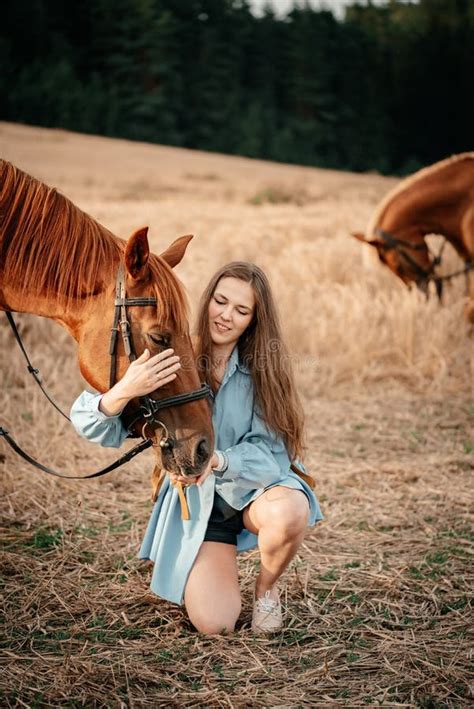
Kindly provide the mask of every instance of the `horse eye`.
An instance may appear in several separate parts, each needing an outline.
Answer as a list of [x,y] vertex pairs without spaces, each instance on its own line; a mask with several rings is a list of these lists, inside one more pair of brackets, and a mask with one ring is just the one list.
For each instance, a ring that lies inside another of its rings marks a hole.
[[168,347],[170,343],[170,336],[156,333],[148,333],[148,337],[151,341],[154,344],[161,347]]

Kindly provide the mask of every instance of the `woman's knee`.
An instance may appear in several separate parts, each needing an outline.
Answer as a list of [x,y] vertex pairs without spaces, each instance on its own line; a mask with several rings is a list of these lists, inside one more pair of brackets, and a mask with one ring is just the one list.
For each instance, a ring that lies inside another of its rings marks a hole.
[[260,527],[268,527],[284,538],[289,538],[294,537],[302,533],[307,527],[309,516],[309,504],[306,496],[302,491],[290,489],[285,489],[284,493],[277,493],[277,488],[268,490],[268,497],[265,504],[259,510],[259,515]]
[[210,635],[233,631],[241,609],[241,603],[236,560],[236,550],[234,546],[213,542],[204,542],[197,557],[190,574],[185,588],[184,599],[190,621],[199,632]]
[[189,618],[192,624],[198,632],[206,635],[227,634],[233,632],[241,611],[241,598],[230,600],[225,609],[213,609],[212,604],[207,608],[187,608]]

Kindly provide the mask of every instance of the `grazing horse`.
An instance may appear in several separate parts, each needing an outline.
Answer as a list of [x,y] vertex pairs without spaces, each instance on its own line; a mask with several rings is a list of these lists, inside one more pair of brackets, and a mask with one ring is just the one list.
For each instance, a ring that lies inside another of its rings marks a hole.
[[[152,355],[170,346],[181,358],[182,366],[175,381],[150,395],[153,404],[165,394],[179,395],[201,388],[189,334],[186,299],[181,285],[171,269],[181,261],[191,236],[178,238],[159,256],[150,253],[146,228],[138,230],[125,243],[78,208],[63,195],[5,161],[0,161],[0,310],[32,313],[52,319],[64,327],[78,343],[78,359],[81,372],[91,386],[102,393],[125,372],[131,359],[148,347]],[[197,476],[205,469],[213,449],[213,433],[208,403],[202,398],[159,411],[160,426],[155,420],[146,426],[146,436],[157,441],[165,430],[171,444],[161,450],[159,461],[168,471]],[[146,420],[137,414],[139,401],[131,401],[126,411],[135,419],[134,432],[141,433]],[[117,273],[121,275],[123,294],[129,308],[116,308]],[[113,327],[122,333],[116,339],[113,369],[109,349]],[[120,310],[120,324],[115,321]]]
[[[375,247],[380,260],[385,264],[407,285],[413,283],[427,294],[429,282],[434,281],[441,299],[442,282],[462,273],[469,273],[469,293],[471,301],[467,309],[468,318],[474,321],[474,278],[472,270],[474,266],[474,152],[460,154],[436,163],[413,174],[389,192],[377,207],[368,227],[366,235],[353,233],[354,237]],[[465,267],[455,273],[444,276],[436,276],[435,269],[441,261],[441,255],[433,255],[424,239],[429,234],[441,235],[450,242],[465,263]]]

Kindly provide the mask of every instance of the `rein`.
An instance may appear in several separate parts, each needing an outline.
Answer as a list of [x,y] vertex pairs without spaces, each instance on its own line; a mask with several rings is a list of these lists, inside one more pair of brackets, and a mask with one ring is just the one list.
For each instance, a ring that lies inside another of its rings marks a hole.
[[[131,428],[141,419],[146,419],[141,433],[143,440],[114,462],[99,471],[82,476],[71,476],[60,473],[37,461],[19,446],[6,429],[0,426],[0,437],[5,439],[9,446],[28,463],[48,474],[62,478],[77,480],[83,480],[102,476],[120,467],[151,446],[156,446],[151,438],[145,435],[148,424],[161,426],[164,434],[158,445],[162,448],[170,448],[172,444],[167,428],[156,416],[160,410],[200,400],[210,395],[210,387],[203,383],[200,388],[189,392],[175,395],[156,400],[147,395],[139,398],[140,406],[128,426],[129,436],[132,435]],[[133,306],[157,306],[157,297],[126,298],[124,264],[120,264],[117,275],[114,321],[112,327],[109,351],[111,362],[109,382],[111,388],[116,380],[117,344],[118,331],[121,331],[125,352],[130,362],[136,359],[131,334],[131,327],[126,307]],[[33,366],[29,358],[11,312],[7,311],[6,315],[16,340],[27,362],[27,370],[33,377],[45,396],[61,415],[69,421],[71,420],[54,401],[43,386],[38,369]],[[176,484],[181,505],[183,519],[189,518],[186,501],[180,482]]]
[[[417,286],[423,283],[429,284],[432,280],[435,284],[436,290],[439,300],[441,300],[444,282],[449,281],[456,277],[467,273],[474,268],[474,261],[468,261],[463,268],[452,273],[439,276],[435,274],[434,269],[442,263],[442,256],[447,240],[445,237],[442,245],[438,254],[434,255],[425,243],[419,244],[412,244],[396,237],[390,233],[378,227],[375,231],[383,240],[387,244],[387,248],[395,250],[412,268],[418,277],[415,281]],[[423,270],[419,265],[403,247],[416,251],[427,250],[432,259],[431,266],[428,271]]]
[[11,311],[6,311],[5,313],[16,340],[27,362],[27,369],[34,379],[48,400],[53,406],[64,418],[70,422],[70,417],[61,410],[61,409],[47,392],[42,383],[39,370],[32,365],[22,341]]
[[[54,470],[36,460],[20,447],[13,438],[9,435],[9,431],[0,426],[0,437],[4,438],[11,448],[27,462],[46,473],[57,477],[69,479],[88,479],[101,476],[113,471],[133,458],[139,453],[153,445],[152,439],[146,439],[137,445],[114,462],[99,471],[83,476],[73,476],[65,475]],[[6,315],[16,340],[27,362],[27,370],[31,374],[45,396],[54,407],[64,418],[70,422],[70,418],[65,414],[48,393],[42,383],[39,370],[32,365],[25,348],[11,312],[6,311]]]

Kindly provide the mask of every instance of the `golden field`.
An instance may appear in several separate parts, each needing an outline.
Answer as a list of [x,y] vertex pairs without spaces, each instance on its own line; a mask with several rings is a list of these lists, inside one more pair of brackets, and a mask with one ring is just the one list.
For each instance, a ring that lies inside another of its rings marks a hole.
[[[377,175],[343,173],[0,123],[0,155],[60,191],[117,235],[126,239],[136,228],[148,224],[151,247],[158,253],[180,234],[195,234],[178,274],[187,289],[193,311],[205,282],[220,265],[231,260],[253,260],[264,268],[272,281],[306,409],[308,430],[307,463],[317,478],[317,491],[326,519],[308,537],[281,585],[287,606],[286,629],[274,639],[255,639],[249,631],[252,585],[258,554],[254,551],[239,560],[245,606],[240,627],[233,637],[205,638],[194,632],[181,609],[150,596],[148,567],[135,558],[151,507],[148,480],[153,458],[148,453],[113,475],[91,482],[58,481],[29,468],[1,444],[0,457],[3,484],[2,557],[5,668],[0,679],[3,706],[257,707],[356,706],[469,706],[473,676],[469,661],[472,585],[473,358],[472,330],[463,317],[465,298],[462,277],[447,290],[444,306],[406,289],[350,232],[363,231],[376,204],[398,180]],[[0,320],[1,423],[38,459],[72,474],[93,471],[115,456],[78,438],[35,388],[4,318]],[[28,351],[56,399],[67,409],[84,386],[75,363],[74,344],[63,330],[48,321],[27,315],[19,317]],[[460,262],[450,250],[444,268],[453,271]],[[431,237],[435,252],[441,242]]]

